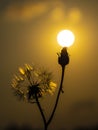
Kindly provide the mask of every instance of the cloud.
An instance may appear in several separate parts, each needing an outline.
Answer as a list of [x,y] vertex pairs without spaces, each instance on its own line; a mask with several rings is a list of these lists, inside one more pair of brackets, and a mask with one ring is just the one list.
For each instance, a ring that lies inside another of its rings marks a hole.
[[81,11],[77,8],[72,8],[71,10],[70,8],[69,15],[69,21],[74,22],[72,23],[77,23],[81,21],[82,19],[82,15]]
[[40,1],[30,0],[16,0],[18,1],[14,0],[9,0],[9,2],[5,0],[7,2],[1,2],[0,0],[0,4],[3,6],[0,6],[0,11],[3,13],[1,13],[3,18],[6,20],[13,21],[26,21],[37,18],[41,16],[43,16],[47,14],[47,16],[50,12],[50,19],[54,20],[58,20],[63,18],[64,14],[62,7],[62,1],[58,0],[53,0],[55,1],[49,0],[51,1],[47,0],[46,1],[44,0]]
[[64,10],[65,7],[63,3],[61,2],[57,2],[54,6],[54,7],[51,12],[50,15],[50,17],[52,21],[57,21],[55,22],[59,21],[63,21],[66,16]]
[[29,20],[33,18],[35,18],[43,14],[47,11],[47,4],[43,2],[35,2],[37,3],[33,2],[23,2],[25,3],[16,2],[18,3],[14,2],[5,7],[4,11],[3,9],[3,15],[2,13],[3,18],[4,18],[11,21],[18,21],[22,20],[24,21]]

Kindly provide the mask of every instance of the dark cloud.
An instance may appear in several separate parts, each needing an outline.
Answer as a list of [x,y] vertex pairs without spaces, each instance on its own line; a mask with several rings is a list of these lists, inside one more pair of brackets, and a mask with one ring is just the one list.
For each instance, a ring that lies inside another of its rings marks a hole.
[[15,0],[11,1],[13,0],[6,1],[6,0],[4,1],[0,1],[0,10],[2,18],[7,20],[14,21],[20,20],[24,21],[36,18],[37,17],[41,16],[47,13],[48,12],[50,12],[48,11],[52,9],[53,11],[53,12],[51,16],[52,17],[54,17],[54,19],[57,19],[57,15],[56,17],[55,13],[59,15],[60,17],[64,17],[62,16],[63,12],[61,8],[59,8],[58,9],[58,4],[61,7],[61,3],[63,3],[58,0],[52,1],[44,1],[44,0],[42,1],[28,0],[29,1],[25,0],[17,0],[17,1]]
[[13,2],[9,4],[4,7],[1,12],[2,13],[2,17],[5,19],[13,21],[12,20],[14,21],[19,20],[26,20],[37,17],[40,15],[42,15],[47,9],[47,5],[44,3],[39,3],[25,2],[27,3],[23,2],[25,3],[19,2]]

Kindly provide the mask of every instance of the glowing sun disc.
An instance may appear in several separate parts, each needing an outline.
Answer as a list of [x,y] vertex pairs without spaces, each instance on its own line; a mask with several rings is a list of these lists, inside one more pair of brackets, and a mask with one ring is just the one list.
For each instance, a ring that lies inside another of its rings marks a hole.
[[75,37],[73,33],[71,32],[73,31],[67,30],[63,30],[59,32],[57,36],[57,40],[60,46],[64,47],[68,47],[72,45],[74,43]]

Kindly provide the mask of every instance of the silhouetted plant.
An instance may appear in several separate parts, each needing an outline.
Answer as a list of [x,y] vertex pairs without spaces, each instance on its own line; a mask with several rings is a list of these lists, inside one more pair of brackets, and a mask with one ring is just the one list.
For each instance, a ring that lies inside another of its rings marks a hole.
[[12,81],[12,87],[14,91],[14,94],[20,99],[22,99],[28,101],[30,103],[36,103],[38,107],[42,117],[44,124],[44,130],[48,130],[47,129],[54,116],[54,114],[56,110],[58,103],[60,95],[61,92],[65,92],[62,90],[62,86],[64,77],[64,73],[65,67],[69,62],[69,56],[67,52],[67,48],[65,46],[58,55],[58,62],[61,66],[62,69],[61,80],[58,92],[53,109],[51,114],[50,115],[48,120],[47,121],[41,105],[39,99],[41,98],[47,93],[53,94],[55,90],[56,86],[56,84],[51,80],[52,76],[50,72],[48,72],[45,70],[40,69],[33,67],[32,68],[29,64],[25,64],[25,65],[22,69],[20,66],[19,70],[19,74],[18,75],[14,75],[14,77]]
[[18,97],[18,99],[26,101],[30,103],[35,103],[37,104],[41,114],[44,122],[45,130],[47,129],[47,124],[46,119],[41,106],[40,103],[39,98],[41,98],[48,93],[51,94],[53,94],[56,88],[56,84],[52,81],[52,73],[48,72],[47,71],[43,69],[39,69],[34,67],[32,67],[28,64],[25,64],[23,68],[20,67],[19,69],[19,73],[16,75],[14,75],[14,78],[12,80],[12,87],[14,94],[14,95]]
[[56,84],[51,80],[52,78],[52,73],[48,72],[47,71],[43,69],[39,69],[34,67],[34,68],[29,65],[30,64],[25,64],[23,68],[20,67],[19,69],[19,73],[16,75],[14,75],[14,78],[12,80],[12,87],[14,91],[15,96],[17,96],[20,100],[24,100],[29,102],[30,103],[35,103],[36,101],[36,95],[38,99],[39,98],[43,97],[46,93],[53,94],[55,90],[56,86]]

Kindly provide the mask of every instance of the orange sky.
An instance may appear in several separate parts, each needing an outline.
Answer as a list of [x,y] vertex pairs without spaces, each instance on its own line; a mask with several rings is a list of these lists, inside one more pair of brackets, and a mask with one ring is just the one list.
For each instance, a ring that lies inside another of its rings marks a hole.
[[[13,95],[10,86],[10,84],[13,74],[17,72],[18,67],[23,65],[25,63],[34,63],[38,66],[41,66],[46,68],[53,72],[54,79],[59,86],[60,74],[60,67],[57,62],[57,57],[56,53],[60,51],[61,47],[57,44],[56,37],[58,32],[63,29],[69,29],[73,31],[76,37],[76,40],[73,46],[68,49],[70,56],[70,64],[66,68],[65,76],[64,81],[64,94],[61,96],[58,108],[56,112],[55,117],[49,128],[50,129],[59,129],[66,128],[70,129],[77,126],[88,126],[97,124],[98,118],[98,93],[97,95],[98,87],[98,50],[97,52],[98,44],[98,36],[97,38],[98,30],[98,1],[96,0],[45,0],[40,1],[26,0],[22,1],[18,0],[9,1],[5,0],[0,0],[0,58],[1,60],[0,71],[0,126],[1,128],[13,122],[20,125],[27,123],[28,124],[35,128],[42,128],[43,124],[41,120],[40,114],[37,109],[36,105],[32,105],[20,102]],[[47,97],[41,101],[46,109],[47,109],[47,102],[49,102],[51,108],[46,111],[49,113],[55,99],[56,94],[53,96]]]

